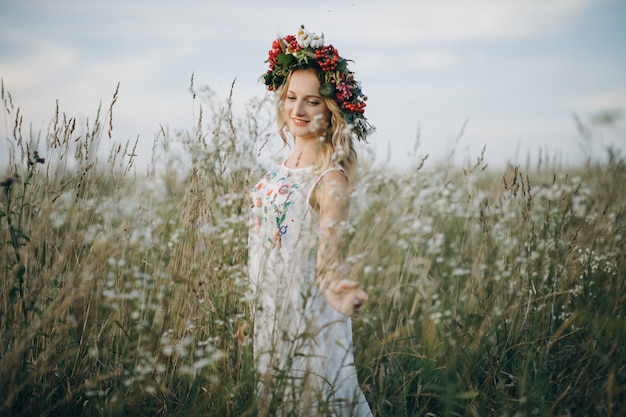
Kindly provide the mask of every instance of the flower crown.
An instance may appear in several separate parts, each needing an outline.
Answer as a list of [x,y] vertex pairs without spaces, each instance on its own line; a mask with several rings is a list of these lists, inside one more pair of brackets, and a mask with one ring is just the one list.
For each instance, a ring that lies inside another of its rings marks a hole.
[[320,94],[336,101],[341,109],[350,128],[359,140],[363,140],[374,131],[374,127],[370,125],[364,115],[367,97],[364,96],[359,82],[354,79],[353,72],[349,71],[347,66],[348,60],[341,57],[332,45],[324,46],[324,35],[319,36],[306,30],[302,25],[296,35],[291,35],[274,40],[268,57],[269,69],[262,77],[269,91],[276,91],[283,86],[291,72],[299,68],[314,67],[319,68],[323,74]]

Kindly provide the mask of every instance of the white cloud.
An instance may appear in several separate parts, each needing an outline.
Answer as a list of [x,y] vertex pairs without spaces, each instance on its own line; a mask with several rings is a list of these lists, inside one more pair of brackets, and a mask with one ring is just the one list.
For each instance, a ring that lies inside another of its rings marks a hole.
[[475,160],[485,147],[485,161],[493,167],[501,166],[507,163],[522,164],[526,162],[527,158],[534,160],[540,155],[566,163],[576,162],[580,157],[580,150],[575,146],[576,132],[573,120],[568,117],[552,118],[528,117],[527,116],[473,119],[469,120],[464,133],[459,142],[456,154],[457,158]]
[[424,69],[429,70],[450,68],[454,66],[457,61],[457,57],[451,52],[443,50],[428,50],[424,51],[420,51],[409,58],[406,64],[415,69]]
[[94,3],[66,0],[53,3],[41,2],[40,7],[47,7],[52,12],[66,10],[69,16],[87,16],[87,19],[73,19],[79,30],[92,23],[109,29],[109,36],[122,36],[134,38],[176,39],[180,38],[201,40],[221,38],[224,42],[254,38],[267,33],[293,33],[302,22],[313,32],[326,32],[339,42],[399,43],[426,42],[454,42],[490,38],[520,38],[561,31],[593,5],[608,0],[454,0],[420,1],[393,0],[389,1],[369,0],[340,2],[324,1],[299,3],[296,8],[291,1],[274,0],[270,2],[246,1],[214,1],[186,0],[175,3],[168,1],[113,1]]
[[591,112],[595,112],[607,110],[618,109],[626,110],[626,88],[621,88],[623,89],[604,91],[599,91],[574,99],[572,103],[572,110],[576,111]]
[[[442,0],[435,2],[356,2],[359,19],[363,27],[360,31],[348,24],[338,29],[342,38],[354,41],[375,41],[379,43],[400,42],[454,42],[490,38],[520,38],[561,31],[575,18],[583,13],[591,6],[603,0],[524,0],[512,1],[490,0]],[[346,5],[342,11],[348,10]]]
[[51,82],[57,79],[58,75],[71,70],[77,63],[77,52],[71,48],[44,40],[42,42],[32,46],[32,52],[18,57],[14,60],[0,60],[0,73],[3,78],[10,80],[12,87],[19,88],[26,88],[35,85],[42,85]]

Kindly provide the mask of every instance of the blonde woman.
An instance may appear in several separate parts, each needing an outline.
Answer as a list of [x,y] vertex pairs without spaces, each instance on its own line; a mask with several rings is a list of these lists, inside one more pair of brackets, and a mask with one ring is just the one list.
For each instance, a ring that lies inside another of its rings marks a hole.
[[289,156],[264,175],[251,191],[251,223],[249,237],[249,275],[253,292],[254,352],[258,378],[258,406],[260,415],[370,416],[371,412],[358,383],[352,348],[351,316],[368,297],[358,282],[347,279],[342,254],[343,243],[342,230],[348,218],[350,188],[356,163],[355,138],[364,140],[373,130],[364,117],[365,98],[346,62],[332,46],[324,46],[323,38],[301,28],[297,34],[275,40],[269,53],[269,69],[263,77],[267,88],[277,94],[277,118],[282,139],[291,149]]

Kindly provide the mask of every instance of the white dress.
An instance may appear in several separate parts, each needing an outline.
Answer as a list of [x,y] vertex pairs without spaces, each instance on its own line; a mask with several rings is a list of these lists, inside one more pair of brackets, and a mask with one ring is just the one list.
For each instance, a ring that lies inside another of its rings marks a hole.
[[326,173],[338,168],[333,168],[317,176],[311,168],[292,169],[280,164],[265,174],[251,192],[251,222],[249,234],[249,271],[253,302],[254,336],[253,348],[257,373],[257,393],[261,415],[298,416],[372,416],[371,411],[359,386],[353,356],[351,320],[329,306],[316,283],[316,256],[319,216],[309,203],[312,189]]

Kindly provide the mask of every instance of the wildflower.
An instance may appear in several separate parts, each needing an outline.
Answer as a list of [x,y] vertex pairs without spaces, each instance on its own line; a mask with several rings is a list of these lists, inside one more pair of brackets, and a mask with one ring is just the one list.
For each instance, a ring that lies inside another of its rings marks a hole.
[[319,48],[323,46],[324,40],[323,34],[319,36],[306,30],[303,25],[298,31],[296,36],[298,43],[302,48],[306,48],[310,47],[316,49],[314,48]]
[[324,35],[319,36],[315,34],[312,34],[312,37],[310,45],[313,48],[320,48],[323,46],[324,42]]
[[300,26],[302,27],[298,30],[296,37],[299,45],[304,48],[308,48],[309,47],[311,42],[312,34],[305,30],[304,26]]
[[37,163],[44,164],[45,162],[45,158],[40,157],[38,153],[38,151],[34,151],[33,154],[33,159],[29,160],[28,163],[31,166],[36,164]]
[[8,189],[8,187],[9,189],[15,180],[14,177],[10,176],[0,183],[0,187],[1,186]]
[[35,162],[43,164],[45,163],[45,158],[40,157],[37,151],[34,151]]
[[352,94],[351,89],[352,91],[352,87],[344,81],[342,81],[337,84],[336,89],[337,91],[336,96],[339,101],[345,101],[351,98]]
[[313,117],[311,129],[314,131],[319,131],[324,129],[323,122],[324,124],[323,116],[322,114],[318,114]]

